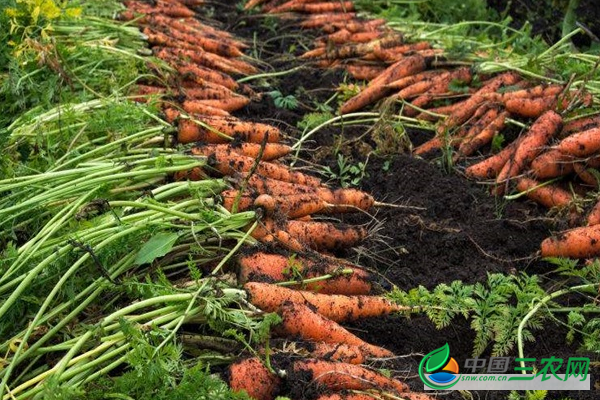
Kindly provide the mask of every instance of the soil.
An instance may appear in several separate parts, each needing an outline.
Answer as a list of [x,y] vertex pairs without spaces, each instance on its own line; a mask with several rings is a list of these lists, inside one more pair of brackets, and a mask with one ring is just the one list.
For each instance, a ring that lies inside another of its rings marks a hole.
[[[319,164],[336,171],[338,163],[334,154],[341,153],[353,164],[366,163],[365,176],[360,182],[360,188],[371,193],[378,201],[403,206],[399,207],[379,207],[373,216],[359,215],[343,216],[345,222],[369,224],[373,232],[369,240],[357,249],[339,254],[365,266],[378,270],[393,284],[406,291],[421,285],[431,290],[438,284],[460,280],[466,283],[484,282],[489,273],[517,274],[522,272],[542,275],[545,288],[550,288],[558,277],[549,272],[554,268],[537,256],[540,242],[561,226],[533,203],[521,200],[506,202],[489,195],[483,186],[468,182],[456,168],[447,173],[437,159],[424,160],[405,154],[378,156],[373,152],[378,144],[364,126],[342,129],[338,127],[324,129],[306,145],[301,155],[310,167]],[[305,66],[287,75],[253,81],[253,89],[263,93],[263,101],[253,103],[236,114],[240,118],[263,121],[281,127],[292,139],[299,136],[297,125],[306,113],[315,111],[315,104],[325,102],[347,78],[338,70],[320,70],[301,63],[295,58],[315,38],[311,32],[301,32],[288,21],[266,20],[256,15],[241,15],[235,6],[213,4],[214,10],[207,15],[222,22],[224,28],[253,43],[261,43],[253,50],[259,53],[267,71],[291,70],[301,65]],[[423,385],[416,373],[421,357],[447,342],[460,367],[472,353],[474,334],[467,320],[458,317],[446,328],[438,331],[427,317],[419,315],[409,319],[403,316],[376,318],[348,325],[351,330],[368,342],[384,347],[403,357],[383,365],[399,376],[404,376],[413,389],[422,391]],[[548,321],[543,332],[536,332],[536,342],[525,346],[526,356],[539,359],[552,356],[568,358],[579,354],[576,346],[565,343],[566,328]],[[599,396],[600,370],[596,367],[591,371],[593,392],[550,392],[547,398],[595,399]],[[300,105],[295,109],[278,108],[269,93],[277,89],[285,96],[293,94]],[[472,392],[473,397],[489,399],[505,399],[508,392]],[[296,399],[309,399],[316,394],[304,391],[297,386],[288,388]],[[425,141],[422,132],[410,131],[408,136],[416,142]],[[445,398],[463,398],[463,394],[454,392]],[[585,354],[598,362],[598,355]],[[481,356],[489,357],[489,351]]]

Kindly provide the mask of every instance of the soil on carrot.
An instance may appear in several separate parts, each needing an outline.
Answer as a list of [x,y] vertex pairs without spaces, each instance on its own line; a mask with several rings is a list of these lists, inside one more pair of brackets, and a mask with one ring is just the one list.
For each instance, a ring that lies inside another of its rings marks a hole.
[[[390,203],[401,207],[379,207],[374,216],[355,214],[342,217],[347,222],[368,224],[374,232],[369,241],[356,250],[339,254],[382,273],[393,284],[405,290],[422,285],[431,290],[438,284],[460,280],[466,283],[485,282],[488,273],[516,274],[523,272],[542,275],[548,288],[553,284],[552,266],[537,257],[539,245],[553,230],[561,227],[541,209],[526,200],[506,201],[490,196],[482,186],[469,182],[454,169],[450,173],[434,160],[425,160],[402,154],[381,158],[373,154],[378,145],[364,126],[354,126],[349,128],[329,127],[321,130],[307,142],[301,155],[316,172],[326,167],[335,172],[339,170],[338,153],[353,165],[366,164],[364,177],[358,182],[360,188],[372,194],[380,202]],[[292,138],[298,138],[297,124],[306,113],[318,111],[317,104],[327,101],[334,93],[335,88],[347,79],[340,70],[325,70],[314,68],[295,57],[303,52],[302,45],[310,46],[315,33],[306,33],[293,26],[293,22],[254,15],[243,15],[233,6],[215,4],[210,17],[218,19],[231,32],[247,40],[254,52],[265,64],[265,71],[292,71],[287,74],[249,82],[257,92],[262,93],[262,101],[254,102],[235,114],[241,118],[269,123],[280,127]],[[384,363],[397,376],[403,376],[414,390],[422,391],[423,385],[417,374],[417,367],[423,355],[447,343],[461,367],[473,351],[474,334],[467,320],[457,317],[448,328],[439,331],[425,316],[375,318],[349,325],[351,330],[366,341],[381,346],[406,357]],[[536,342],[525,345],[526,356],[538,359],[554,356],[568,358],[578,354],[577,346],[565,344],[566,329],[547,321],[547,329],[535,333]],[[550,392],[547,399],[566,398],[585,400],[597,397],[597,391],[585,392]],[[297,102],[297,107],[283,107],[275,102],[272,91],[279,91],[282,96],[293,95]],[[288,390],[306,400],[315,397],[319,390],[308,390],[299,386]],[[474,397],[490,399],[505,399],[509,392],[477,392]],[[410,130],[409,136],[415,146],[432,135]],[[592,370],[592,388],[600,386],[598,367]],[[464,397],[456,392],[444,398],[458,399]]]

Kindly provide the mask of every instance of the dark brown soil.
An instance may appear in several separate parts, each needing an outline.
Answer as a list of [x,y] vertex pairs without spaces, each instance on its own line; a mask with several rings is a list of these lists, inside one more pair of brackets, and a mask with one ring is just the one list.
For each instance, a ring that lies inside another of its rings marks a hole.
[[[307,160],[337,169],[336,153],[342,153],[353,163],[366,162],[366,175],[360,183],[361,188],[373,194],[378,201],[405,206],[404,208],[380,207],[373,217],[362,215],[350,215],[343,218],[347,222],[366,223],[375,228],[369,241],[355,251],[345,251],[343,255],[383,273],[390,282],[405,290],[422,285],[430,290],[439,284],[460,280],[466,283],[484,282],[489,273],[515,274],[523,272],[545,276],[543,283],[548,289],[557,278],[550,273],[552,266],[537,257],[540,242],[552,232],[554,221],[534,204],[524,201],[509,202],[490,196],[482,186],[470,182],[454,170],[447,172],[433,160],[422,160],[403,154],[380,158],[370,152],[377,147],[369,135],[354,141],[366,132],[361,126],[348,129],[326,128],[310,141],[301,155]],[[399,376],[404,376],[416,391],[424,387],[415,372],[422,356],[447,342],[460,365],[472,354],[474,334],[465,318],[456,318],[448,328],[437,330],[428,318],[419,315],[407,320],[403,315],[362,321],[348,326],[359,336],[371,343],[385,347],[404,357],[384,365]],[[347,78],[339,71],[325,71],[307,67],[283,76],[253,81],[254,89],[264,94],[263,101],[254,103],[237,113],[238,117],[266,122],[279,126],[291,137],[298,137],[297,124],[307,112],[315,111],[315,104],[329,98],[337,86]],[[234,6],[215,6],[211,17],[221,20],[226,28],[251,42],[262,44],[256,48],[269,71],[289,70],[301,64],[294,58],[303,45],[309,46],[314,33],[300,32],[287,21],[265,20],[255,15],[241,16]],[[536,333],[536,343],[526,345],[526,356],[539,359],[551,356],[568,358],[577,354],[577,346],[565,344],[566,329],[548,321],[544,331]],[[278,89],[283,95],[294,94],[301,106],[292,110],[277,108],[268,93]],[[588,392],[551,392],[547,398],[593,399],[598,397],[598,391]],[[508,392],[478,392],[472,396],[488,399],[505,399]],[[297,388],[287,388],[294,394],[309,400],[316,392],[297,393]],[[599,372],[597,367],[592,373],[592,387],[598,383]],[[417,142],[425,140],[423,135],[411,132],[411,138]],[[461,398],[461,394],[453,393],[449,398]]]

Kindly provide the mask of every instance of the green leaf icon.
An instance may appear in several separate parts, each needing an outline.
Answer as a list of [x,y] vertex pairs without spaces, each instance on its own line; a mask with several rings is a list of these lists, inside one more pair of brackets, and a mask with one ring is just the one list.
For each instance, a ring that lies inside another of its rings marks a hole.
[[439,369],[444,366],[447,362],[450,356],[450,349],[447,343],[439,349],[434,350],[425,356],[427,360],[425,366],[425,370],[427,373],[431,373]]

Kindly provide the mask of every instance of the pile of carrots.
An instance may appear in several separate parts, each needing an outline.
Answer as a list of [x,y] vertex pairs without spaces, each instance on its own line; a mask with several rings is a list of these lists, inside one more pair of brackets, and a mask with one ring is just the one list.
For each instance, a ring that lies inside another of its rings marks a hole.
[[[315,48],[300,56],[326,68],[343,67],[357,80],[366,81],[358,93],[341,105],[340,114],[348,114],[376,104],[383,99],[401,104],[399,114],[419,120],[437,123],[435,136],[414,149],[414,154],[420,156],[451,149],[454,163],[468,163],[465,173],[468,178],[491,185],[493,195],[503,195],[512,192],[521,193],[549,209],[564,210],[571,226],[581,226],[547,239],[541,244],[541,255],[580,258],[600,256],[600,200],[581,201],[597,192],[600,162],[600,115],[573,111],[592,106],[592,96],[584,91],[564,85],[535,82],[511,71],[490,75],[478,74],[462,62],[454,63],[446,58],[443,50],[427,42],[406,43],[401,33],[386,28],[382,19],[359,20],[352,5],[337,1],[298,0],[286,1],[248,1],[248,7],[263,3],[262,10],[268,13],[294,13],[301,26],[323,32]],[[499,152],[490,155],[492,141],[508,129],[507,123],[512,120],[528,126]],[[472,163],[470,156],[484,155],[484,159]]]
[[[230,211],[256,210],[261,217],[257,226],[251,233],[254,238],[268,245],[269,252],[247,249],[237,262],[238,282],[243,285],[253,306],[262,312],[277,312],[283,321],[275,328],[279,342],[288,344],[264,349],[261,357],[244,358],[230,366],[226,378],[234,390],[246,390],[254,399],[267,400],[285,392],[289,382],[295,381],[324,393],[322,399],[370,399],[384,392],[414,400],[427,400],[427,396],[411,392],[407,385],[361,365],[371,360],[395,357],[392,352],[365,342],[341,326],[341,322],[405,311],[382,296],[377,275],[330,255],[333,251],[353,246],[366,238],[369,233],[365,227],[338,224],[318,219],[319,215],[367,211],[379,204],[369,194],[353,189],[330,188],[315,177],[290,168],[282,162],[292,149],[283,143],[283,134],[277,127],[257,122],[243,121],[229,114],[260,98],[251,88],[237,83],[232,77],[255,73],[255,68],[244,59],[245,44],[227,33],[198,21],[192,7],[202,6],[202,1],[186,0],[158,0],[150,2],[138,0],[124,2],[128,9],[120,17],[138,23],[147,36],[154,55],[168,64],[174,72],[166,78],[148,81],[136,86],[131,97],[137,101],[158,100],[168,121],[177,126],[177,143],[185,145],[189,154],[207,158],[207,167],[177,173],[173,179],[202,179],[208,176],[228,177],[233,187],[221,193],[222,205]],[[295,10],[313,10],[316,3],[302,2],[303,6],[291,5]],[[350,1],[339,5],[351,7]]]

